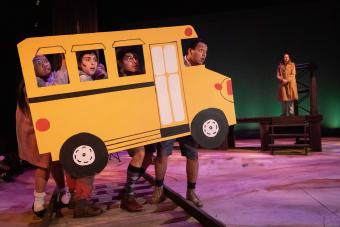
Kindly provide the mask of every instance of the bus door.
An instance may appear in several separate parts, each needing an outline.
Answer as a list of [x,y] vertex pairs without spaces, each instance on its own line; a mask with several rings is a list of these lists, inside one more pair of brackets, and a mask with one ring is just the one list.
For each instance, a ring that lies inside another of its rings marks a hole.
[[151,55],[157,95],[159,112],[160,116],[161,130],[162,137],[184,133],[190,131],[189,127],[182,82],[181,71],[179,64],[179,56],[177,50],[177,43],[175,42],[168,43],[154,44],[150,45]]

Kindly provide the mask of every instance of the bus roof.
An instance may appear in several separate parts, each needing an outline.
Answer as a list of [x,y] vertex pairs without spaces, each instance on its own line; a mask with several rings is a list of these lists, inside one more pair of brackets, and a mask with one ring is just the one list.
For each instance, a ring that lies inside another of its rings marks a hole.
[[185,25],[181,26],[164,27],[156,28],[139,29],[131,30],[113,31],[107,32],[85,33],[80,34],[60,35],[52,36],[36,37],[28,38],[17,44],[19,49],[23,48],[30,53],[29,48],[33,51],[38,51],[36,50],[42,47],[54,47],[52,46],[61,47],[67,50],[71,50],[74,45],[102,43],[106,48],[111,47],[104,44],[108,44],[112,45],[115,41],[141,40],[145,43],[160,43],[179,40],[180,39],[196,38],[197,35],[194,29],[191,25]]

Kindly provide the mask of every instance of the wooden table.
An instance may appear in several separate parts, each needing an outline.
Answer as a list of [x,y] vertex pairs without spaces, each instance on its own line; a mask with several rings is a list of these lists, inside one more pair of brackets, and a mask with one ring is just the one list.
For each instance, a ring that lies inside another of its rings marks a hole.
[[[307,115],[305,116],[299,116],[279,117],[275,116],[269,117],[264,117],[242,118],[237,118],[237,124],[246,123],[259,123],[260,127],[259,126],[260,134],[261,146],[261,150],[264,151],[269,150],[268,146],[270,142],[269,131],[269,126],[272,124],[273,120],[277,122],[278,120],[290,124],[302,120],[308,122],[309,126],[309,133],[310,147],[312,151],[322,151],[321,142],[321,126],[320,124],[323,118],[322,115]],[[228,136],[224,142],[219,148],[220,149],[235,148],[235,137],[234,126],[229,126],[229,132]]]

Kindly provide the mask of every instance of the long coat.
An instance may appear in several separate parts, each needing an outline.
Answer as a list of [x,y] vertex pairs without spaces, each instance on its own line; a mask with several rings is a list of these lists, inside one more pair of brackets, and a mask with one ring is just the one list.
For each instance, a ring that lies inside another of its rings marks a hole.
[[289,82],[285,84],[283,82],[279,80],[279,84],[278,95],[277,97],[279,101],[289,101],[296,100],[298,99],[298,95],[296,79],[296,70],[295,65],[292,61],[286,64],[286,65],[282,63],[279,64],[277,70],[277,78],[282,77],[282,78],[287,80]]

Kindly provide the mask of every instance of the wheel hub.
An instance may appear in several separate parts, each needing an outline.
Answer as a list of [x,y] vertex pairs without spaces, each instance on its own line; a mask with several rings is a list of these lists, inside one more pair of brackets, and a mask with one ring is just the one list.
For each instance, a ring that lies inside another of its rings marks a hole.
[[91,147],[86,145],[81,145],[75,149],[73,155],[73,159],[75,163],[81,166],[86,166],[92,164],[95,160],[95,153]]
[[204,134],[208,137],[215,137],[217,134],[219,130],[219,128],[218,124],[215,120],[211,119],[210,119],[206,121],[205,121],[202,127],[203,131]]

